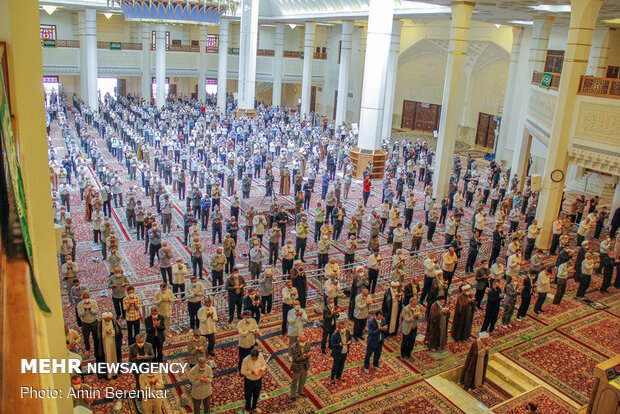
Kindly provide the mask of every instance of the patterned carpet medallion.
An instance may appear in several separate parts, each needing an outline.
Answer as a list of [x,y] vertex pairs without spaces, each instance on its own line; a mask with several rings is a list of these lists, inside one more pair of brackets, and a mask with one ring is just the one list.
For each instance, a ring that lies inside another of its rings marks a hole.
[[607,359],[593,352],[589,349],[575,342],[556,332],[552,332],[535,338],[530,342],[525,342],[503,351],[503,354],[529,371],[552,385],[580,404],[587,404],[593,384],[593,373],[595,365]]
[[620,318],[612,316],[603,312],[598,312],[594,314],[561,327],[557,329],[574,338],[578,341],[610,357],[620,354],[620,338],[617,333],[620,332]]

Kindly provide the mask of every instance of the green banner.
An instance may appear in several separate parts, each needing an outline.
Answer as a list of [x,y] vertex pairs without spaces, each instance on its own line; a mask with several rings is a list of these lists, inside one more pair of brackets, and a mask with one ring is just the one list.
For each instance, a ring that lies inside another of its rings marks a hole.
[[[45,312],[51,312],[44,299],[33,271],[33,262],[32,243],[29,232],[27,213],[27,206],[19,160],[17,152],[17,147],[13,133],[9,104],[8,103],[8,92],[5,88],[5,75],[3,71],[2,65],[0,65],[0,123],[1,127],[0,132],[3,148],[6,155],[6,161],[8,168],[7,173],[9,176],[23,238],[29,262],[31,283],[34,299],[40,309]],[[2,47],[0,47],[0,56],[3,55]]]
[[110,49],[113,50],[121,50],[122,46],[120,42],[110,42]]
[[42,40],[42,43],[44,47],[55,47],[56,45],[56,41],[53,39],[45,39],[47,40]]
[[231,54],[238,55],[240,53],[240,49],[238,48],[231,48]]
[[552,76],[553,76],[552,73],[544,72],[546,73],[543,73],[541,81],[541,86],[549,88],[551,86]]

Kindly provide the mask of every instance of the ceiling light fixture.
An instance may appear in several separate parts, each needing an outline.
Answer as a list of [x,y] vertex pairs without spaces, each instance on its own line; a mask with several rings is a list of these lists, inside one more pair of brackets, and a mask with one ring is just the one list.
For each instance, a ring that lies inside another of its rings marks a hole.
[[500,24],[495,24],[496,28],[499,28],[503,25]]
[[43,5],[42,8],[49,14],[47,15],[52,15],[57,8],[57,6],[51,5]]
[[620,18],[615,18],[617,19],[604,20],[603,22],[607,24],[620,24]]
[[109,20],[113,15],[113,13],[107,12],[103,14],[105,15],[104,16]]
[[571,10],[571,6],[570,4],[566,5],[555,5],[541,4],[543,5],[530,6],[533,10],[540,11],[556,13],[563,13],[570,12]]
[[289,24],[289,27],[292,29],[294,29],[298,26],[295,24]]
[[508,22],[517,25],[533,25],[533,21],[527,21],[517,20],[513,20]]

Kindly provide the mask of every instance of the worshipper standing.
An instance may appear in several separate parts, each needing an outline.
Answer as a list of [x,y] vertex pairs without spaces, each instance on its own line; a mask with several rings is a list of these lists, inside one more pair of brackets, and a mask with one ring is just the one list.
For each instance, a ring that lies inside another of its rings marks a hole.
[[146,335],[144,332],[140,332],[135,339],[135,343],[129,346],[129,354],[128,361],[138,368],[137,371],[133,373],[136,383],[138,390],[140,390],[139,374],[139,367],[143,364],[147,364],[151,362],[154,357],[154,353],[151,344],[146,342]]
[[545,312],[542,308],[548,294],[550,290],[550,283],[551,277],[553,273],[551,266],[542,271],[538,274],[537,283],[536,281],[538,296],[534,308],[534,313],[538,315],[541,312]]
[[295,260],[294,267],[291,269],[289,277],[293,281],[293,285],[297,290],[298,299],[302,308],[305,308],[306,303],[306,299],[307,283],[305,270],[303,269],[301,260]]
[[163,414],[162,410],[163,398],[159,396],[160,391],[164,389],[164,384],[162,374],[158,373],[148,372],[140,375],[139,379],[140,389],[146,392],[149,397],[144,397],[142,400],[142,409],[144,414]]
[[120,268],[116,268],[114,271],[114,274],[109,277],[108,288],[112,289],[112,298],[113,304],[115,311],[117,320],[122,317],[124,320],[126,317],[126,311],[123,305],[124,298],[126,297],[126,288],[130,283],[130,282],[126,275],[122,274]]
[[96,350],[97,342],[97,321],[99,313],[98,303],[94,299],[90,299],[90,294],[87,290],[82,293],[82,299],[77,306],[77,312],[82,324],[81,328],[84,341],[85,351],[90,353],[90,338],[91,332],[93,337],[93,346]]
[[521,294],[521,303],[519,308],[517,312],[517,320],[520,320],[525,317],[529,308],[531,300],[533,289],[537,284],[532,282],[534,277],[537,275],[531,271],[523,276]]
[[418,305],[416,296],[412,296],[409,300],[407,306],[404,307],[402,313],[402,318],[400,326],[402,334],[402,340],[400,352],[401,359],[407,358],[411,358],[411,354],[414,347],[417,334],[418,322],[422,317],[422,313],[420,308]]
[[370,299],[368,290],[364,289],[361,293],[356,296],[355,300],[354,321],[353,336],[353,340],[358,341],[363,338],[363,333],[369,313],[369,305],[372,304],[372,300]]
[[[239,356],[238,367],[240,371],[244,360],[250,353],[254,347],[256,343],[255,335],[260,336],[260,331],[255,320],[251,318],[251,311],[243,311],[243,319],[238,322],[237,327],[239,338]],[[240,375],[243,375],[242,371]]]
[[430,351],[441,350],[445,348],[448,338],[448,321],[451,313],[446,305],[445,297],[440,297],[432,304],[427,321],[427,328],[424,340]]
[[489,338],[489,334],[486,332],[480,332],[477,340],[472,343],[461,374],[460,381],[466,391],[470,389],[475,389],[483,385],[486,377],[486,372],[488,364],[489,352],[491,348],[488,344]]
[[262,378],[266,370],[266,362],[262,354],[255,347],[243,360],[243,361],[240,365],[240,371],[244,379],[245,413],[248,414],[251,412],[261,413],[263,410],[258,409],[257,406],[262,385]]
[[207,363],[207,359],[201,356],[198,360],[198,364],[191,368],[188,379],[191,385],[191,396],[193,404],[193,412],[198,414],[201,413],[201,409],[204,408],[204,414],[210,414],[210,398],[212,394],[212,389],[213,373],[211,368]]
[[88,396],[93,395],[91,386],[83,383],[83,379],[81,374],[75,374],[71,376],[71,386],[74,397],[73,398],[73,407],[78,407],[78,406],[90,408],[95,399]]
[[369,287],[369,282],[368,277],[365,271],[364,266],[357,266],[356,273],[353,277],[349,297],[349,304],[348,315],[349,319],[354,319],[355,304],[355,300],[359,292],[361,292]]
[[217,312],[215,308],[212,304],[212,299],[209,297],[205,297],[203,306],[198,311],[197,315],[200,325],[200,333],[208,340],[208,352],[211,356],[215,356],[214,350],[215,342],[215,334],[217,330]]
[[294,343],[297,342],[299,335],[303,332],[304,324],[308,323],[308,317],[305,310],[300,305],[299,301],[295,301],[293,305],[293,309],[290,310],[287,315],[288,325],[287,331],[289,344],[289,360],[291,357],[291,348]]
[[191,282],[187,290],[187,305],[191,330],[199,328],[200,323],[197,317],[197,313],[201,306],[202,299],[205,294],[205,288],[202,282],[198,282],[196,275],[194,275],[190,278]]
[[273,269],[269,266],[260,276],[259,280],[260,282],[261,308],[261,313],[266,314],[270,314],[272,309],[273,297]]
[[198,364],[200,359],[206,358],[207,339],[201,335],[201,330],[195,329],[191,338],[187,342],[187,351],[189,355],[189,362],[191,368]]
[[576,298],[583,298],[585,295],[590,285],[592,276],[594,271],[595,264],[599,262],[598,260],[595,261],[591,253],[587,253],[581,265],[581,273],[579,279],[579,286],[577,291]]
[[476,290],[475,297],[476,307],[481,310],[482,310],[481,304],[488,286],[491,278],[490,273],[488,266],[488,262],[484,259],[476,272],[475,278],[476,282]]
[[165,320],[163,316],[159,315],[158,308],[155,306],[151,308],[150,315],[144,319],[145,326],[145,330],[147,334],[147,340],[153,347],[155,357],[154,358],[154,362],[163,362],[163,345],[165,341]]
[[493,332],[496,324],[499,313],[501,301],[503,296],[500,286],[500,281],[493,279],[491,288],[488,290],[487,301],[484,318],[483,324],[481,330],[485,332],[488,330],[488,332]]
[[478,255],[479,247],[483,244],[479,241],[480,233],[477,229],[471,238],[470,237],[468,256],[465,271],[467,273],[474,271],[474,266]]
[[364,360],[364,372],[369,373],[370,358],[373,357],[373,369],[379,370],[379,363],[384,340],[385,338],[385,332],[387,331],[388,327],[385,320],[384,321],[382,311],[379,310],[375,312],[375,316],[369,319],[367,325],[368,334],[367,341],[367,348]]
[[349,350],[349,348],[352,342],[350,332],[347,330],[345,321],[340,321],[338,324],[338,329],[332,336],[330,340],[330,346],[332,353],[333,363],[330,376],[331,385],[335,383],[335,378],[342,382],[342,374]]
[[232,274],[226,281],[226,288],[228,293],[229,315],[228,324],[231,324],[233,320],[236,307],[237,319],[241,320],[242,302],[243,302],[245,281],[243,277],[239,273],[238,269],[234,267]]
[[290,397],[293,401],[300,397],[308,397],[303,391],[307,377],[308,371],[310,366],[311,346],[307,341],[307,337],[302,333],[298,338],[297,342],[291,347],[291,356],[292,360],[291,365],[292,376]]
[[400,283],[396,281],[392,281],[390,287],[386,292],[385,292],[382,305],[382,313],[385,315],[388,328],[385,333],[385,336],[390,336],[398,334],[398,327],[400,319],[401,308],[401,302],[404,295],[399,289]]
[[[109,364],[117,363],[121,362],[122,332],[118,322],[112,318],[112,313],[105,311],[102,315],[102,320],[98,323],[95,348],[96,361]],[[98,375],[100,379],[113,379],[117,377],[116,373],[99,371]]]
[[171,303],[175,301],[175,298],[173,294],[166,283],[162,283],[160,286],[160,290],[156,293],[153,299],[153,303],[158,307],[159,314],[164,318],[165,330],[166,335],[171,336]]
[[257,290],[252,287],[248,287],[248,294],[244,297],[243,302],[243,310],[250,310],[252,318],[256,320],[257,324],[261,323],[260,322],[261,310],[262,305],[261,304],[261,298]]
[[340,310],[334,303],[334,299],[328,299],[327,303],[323,309],[322,333],[321,346],[321,350],[322,354],[326,354],[326,344],[328,344],[331,339],[332,334],[333,334],[337,327],[337,321]]
[[568,278],[572,276],[576,272],[573,268],[575,263],[574,259],[570,259],[568,262],[564,262],[559,265],[557,269],[555,280],[557,285],[556,290],[554,297],[553,304],[559,305],[564,295],[566,290],[567,282]]
[[502,320],[502,327],[510,327],[512,318],[516,304],[517,295],[520,293],[521,287],[517,278],[516,277],[509,280],[504,289],[504,296]]
[[298,295],[297,290],[293,285],[292,280],[287,280],[285,286],[282,290],[282,320],[281,335],[286,335],[288,326],[288,312],[293,308],[294,304],[297,300]]
[[457,298],[457,300],[453,316],[452,331],[452,338],[456,341],[463,341],[468,340],[471,334],[473,318],[473,315],[476,307],[475,303],[476,299],[472,297],[470,285],[467,284],[460,286],[461,292]]

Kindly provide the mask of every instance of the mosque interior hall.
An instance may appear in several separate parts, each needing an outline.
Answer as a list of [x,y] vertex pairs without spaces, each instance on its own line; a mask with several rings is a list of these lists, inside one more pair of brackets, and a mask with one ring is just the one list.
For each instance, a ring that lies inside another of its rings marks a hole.
[[620,1],[614,0],[85,0],[0,0],[0,412],[40,414],[332,413],[509,414],[620,414]]

